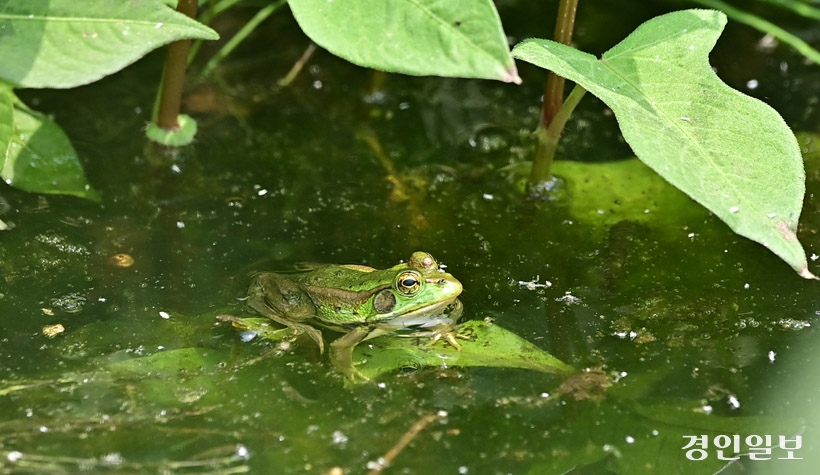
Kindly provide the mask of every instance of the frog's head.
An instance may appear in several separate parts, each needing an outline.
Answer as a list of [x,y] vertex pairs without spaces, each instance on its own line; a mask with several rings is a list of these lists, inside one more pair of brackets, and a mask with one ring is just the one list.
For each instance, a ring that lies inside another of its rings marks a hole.
[[435,260],[430,254],[423,252],[414,252],[408,262],[395,266],[389,270],[393,273],[392,286],[382,290],[373,297],[373,305],[379,320],[391,319],[397,317],[408,317],[417,316],[423,319],[437,314],[454,301],[462,293],[462,284],[449,273],[443,271]]

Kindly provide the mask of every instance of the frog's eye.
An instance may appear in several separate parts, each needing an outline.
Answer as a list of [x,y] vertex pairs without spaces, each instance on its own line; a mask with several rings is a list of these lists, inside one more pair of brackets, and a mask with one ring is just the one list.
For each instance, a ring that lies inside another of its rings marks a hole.
[[422,283],[420,273],[413,271],[406,271],[398,275],[395,282],[396,289],[402,294],[410,297],[414,296],[420,291]]

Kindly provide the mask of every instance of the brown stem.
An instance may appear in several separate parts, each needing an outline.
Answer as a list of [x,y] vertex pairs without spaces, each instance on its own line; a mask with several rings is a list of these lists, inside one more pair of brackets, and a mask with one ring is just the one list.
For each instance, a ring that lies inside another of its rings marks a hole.
[[[564,87],[565,79],[551,72],[550,71],[545,89],[544,102],[542,110],[541,122],[544,128],[548,127],[563,102]],[[567,45],[571,45],[578,0],[561,0],[559,6],[554,36],[555,41]]]
[[368,472],[368,475],[377,475],[383,473],[384,469],[392,463],[395,459],[414,438],[431,423],[438,419],[437,414],[429,414],[422,417],[414,423],[412,427],[404,434],[400,438],[396,443],[381,459],[382,463],[377,467]]
[[[557,141],[562,131],[563,126],[556,131],[548,132],[555,117],[563,105],[564,86],[565,80],[550,71],[547,81],[539,124],[536,131],[536,149],[529,181],[530,191],[539,194],[536,190],[543,188],[552,181],[551,168],[557,146]],[[560,0],[554,36],[555,41],[569,45],[572,39],[578,0]]]
[[[179,116],[186,71],[188,54],[192,45],[192,40],[178,40],[169,45],[162,84],[162,88],[159,105],[157,111],[156,122],[159,127],[170,130],[179,129],[178,116]],[[191,18],[196,18],[198,6],[198,0],[178,0],[177,10]]]

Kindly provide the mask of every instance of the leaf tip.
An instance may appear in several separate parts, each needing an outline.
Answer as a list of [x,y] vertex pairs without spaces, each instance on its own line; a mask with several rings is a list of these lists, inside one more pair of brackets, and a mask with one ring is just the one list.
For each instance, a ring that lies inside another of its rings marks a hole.
[[522,83],[520,76],[518,75],[517,68],[514,66],[509,69],[506,69],[503,71],[500,79],[504,82],[511,83],[518,85]]
[[816,280],[820,280],[816,275],[809,271],[807,266],[808,265],[804,266],[798,270],[798,274],[802,277],[806,279]]

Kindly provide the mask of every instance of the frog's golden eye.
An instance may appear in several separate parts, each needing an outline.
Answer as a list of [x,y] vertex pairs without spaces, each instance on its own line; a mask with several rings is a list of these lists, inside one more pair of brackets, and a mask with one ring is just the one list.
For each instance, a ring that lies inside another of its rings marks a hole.
[[407,271],[399,274],[396,279],[395,284],[396,289],[402,294],[406,296],[414,296],[420,291],[422,283],[421,276],[418,272],[412,271]]

